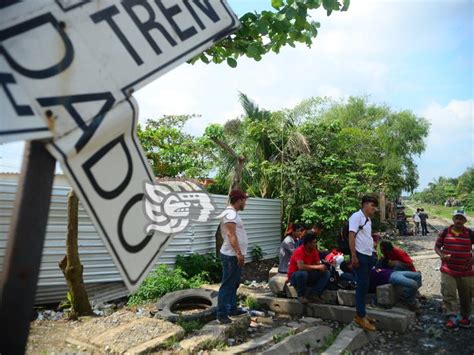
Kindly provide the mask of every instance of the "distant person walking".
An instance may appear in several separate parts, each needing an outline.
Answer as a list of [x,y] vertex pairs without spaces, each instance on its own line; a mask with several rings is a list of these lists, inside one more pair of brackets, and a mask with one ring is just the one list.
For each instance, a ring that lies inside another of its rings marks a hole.
[[423,208],[421,208],[419,215],[422,232],[422,236],[425,236],[430,233],[429,232],[427,226],[427,224],[428,214],[425,213]]
[[[443,301],[443,307],[447,317],[446,328],[454,328],[458,326],[467,328],[471,327],[470,316],[472,312],[472,299],[474,296],[474,259],[472,247],[474,243],[474,232],[464,226],[467,220],[466,214],[462,210],[458,210],[453,213],[453,224],[441,232],[436,240],[435,251],[442,259],[441,272],[441,290]],[[460,319],[456,317],[457,309],[457,295],[459,295],[460,307]]]
[[248,240],[243,223],[238,213],[245,208],[248,195],[240,190],[236,189],[229,194],[230,203],[221,222],[221,228],[224,241],[220,251],[220,256],[222,263],[222,278],[221,285],[219,289],[218,298],[217,321],[222,324],[227,324],[232,322],[228,315],[234,316],[246,313],[245,311],[237,308],[237,290],[240,284],[241,272],[248,246]]
[[413,232],[415,237],[417,235],[420,229],[420,221],[421,223],[420,214],[420,209],[418,208],[413,216],[414,230]]
[[357,280],[356,297],[356,316],[354,320],[361,328],[372,331],[376,330],[371,318],[370,320],[366,315],[365,299],[369,289],[369,279],[370,271],[375,264],[374,249],[374,241],[372,237],[372,224],[370,218],[374,216],[377,210],[378,200],[372,196],[363,196],[361,203],[361,209],[353,214],[349,219],[349,242],[353,269],[356,275]]

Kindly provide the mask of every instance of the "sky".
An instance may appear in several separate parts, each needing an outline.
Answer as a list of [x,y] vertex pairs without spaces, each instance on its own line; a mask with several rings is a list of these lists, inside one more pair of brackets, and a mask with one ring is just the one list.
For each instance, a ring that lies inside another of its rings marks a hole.
[[[245,57],[239,59],[237,68],[233,69],[224,64],[183,64],[137,92],[135,96],[139,105],[139,119],[143,122],[149,118],[157,118],[164,114],[197,114],[202,115],[188,122],[184,130],[199,136],[209,123],[222,123],[243,113],[238,100],[238,91],[245,93],[262,108],[273,110],[292,107],[303,99],[315,96],[329,96],[338,99],[354,95],[366,95],[372,103],[386,104],[394,110],[410,110],[419,116],[427,119],[431,124],[429,136],[426,140],[427,150],[416,160],[420,177],[418,190],[440,176],[457,177],[474,162],[474,0],[352,0],[348,12],[334,12],[328,17],[322,9],[312,12],[313,19],[321,23],[318,36],[310,49],[303,45],[285,48],[278,54],[268,54],[259,63]],[[0,171],[20,171],[22,143],[0,145]],[[238,16],[250,11],[271,10],[270,0],[227,0]]]

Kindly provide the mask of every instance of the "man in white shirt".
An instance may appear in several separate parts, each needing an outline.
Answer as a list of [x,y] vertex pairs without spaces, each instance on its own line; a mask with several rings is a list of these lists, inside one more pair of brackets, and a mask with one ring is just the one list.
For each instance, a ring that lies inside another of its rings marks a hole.
[[372,320],[366,316],[365,299],[369,289],[369,278],[371,268],[375,265],[374,248],[374,241],[372,237],[372,226],[370,218],[374,216],[377,210],[378,202],[375,197],[367,195],[362,198],[362,208],[350,216],[349,221],[349,244],[351,252],[352,266],[357,278],[356,299],[356,312],[355,323],[364,329],[374,331],[375,327]]
[[413,216],[414,228],[414,235],[416,236],[418,233],[420,225],[421,220],[420,217],[420,209],[418,208]]
[[246,254],[248,245],[248,240],[243,223],[238,213],[245,208],[248,195],[240,190],[236,189],[229,194],[230,203],[221,222],[221,229],[223,237],[223,244],[220,250],[220,256],[222,263],[223,271],[221,285],[219,291],[218,298],[217,321],[222,324],[227,324],[233,321],[228,317],[242,314],[247,312],[237,308],[237,290],[240,284],[241,271],[244,264],[244,258]]

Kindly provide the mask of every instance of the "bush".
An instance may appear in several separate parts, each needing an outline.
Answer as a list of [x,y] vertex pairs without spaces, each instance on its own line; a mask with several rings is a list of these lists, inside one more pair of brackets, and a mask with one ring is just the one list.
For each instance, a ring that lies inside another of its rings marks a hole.
[[262,311],[263,309],[262,305],[254,298],[250,296],[247,296],[245,299],[244,303],[245,307],[249,309],[250,310],[257,310]]
[[264,255],[264,253],[261,247],[257,245],[255,245],[252,250],[251,253],[251,254],[253,261],[257,261],[257,262],[262,260]]
[[128,305],[138,305],[146,302],[155,300],[170,292],[191,288],[197,288],[206,282],[206,277],[205,273],[201,273],[197,274],[192,277],[188,277],[178,266],[174,269],[170,269],[165,265],[161,265],[148,275],[139,288],[136,293],[131,296],[128,301]]
[[207,281],[211,283],[215,283],[220,282],[222,274],[222,266],[220,260],[211,254],[202,255],[200,254],[191,254],[189,255],[178,255],[176,258],[176,267],[180,268],[190,277],[192,277],[205,272],[207,276]]

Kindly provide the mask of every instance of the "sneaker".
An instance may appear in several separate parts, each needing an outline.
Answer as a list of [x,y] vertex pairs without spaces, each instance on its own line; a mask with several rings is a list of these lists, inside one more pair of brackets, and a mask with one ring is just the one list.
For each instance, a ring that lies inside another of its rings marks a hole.
[[228,324],[232,323],[232,320],[227,316],[218,316],[217,318],[217,322],[220,324]]
[[459,327],[466,328],[471,328],[471,322],[468,317],[462,317],[459,321],[458,323]]
[[309,302],[309,301],[306,297],[302,296],[300,296],[299,298],[298,296],[298,301],[303,304],[305,304]]
[[249,313],[247,311],[242,309],[243,308],[237,308],[237,309],[231,312],[230,311],[230,316],[238,316]]
[[458,325],[456,321],[456,317],[451,316],[451,318],[450,316],[447,322],[446,321],[445,327],[449,329],[453,329],[457,327]]
[[371,331],[375,331],[376,329],[376,327],[366,318],[368,317],[361,317],[357,315],[356,315],[354,319],[354,322],[360,327],[365,330]]

